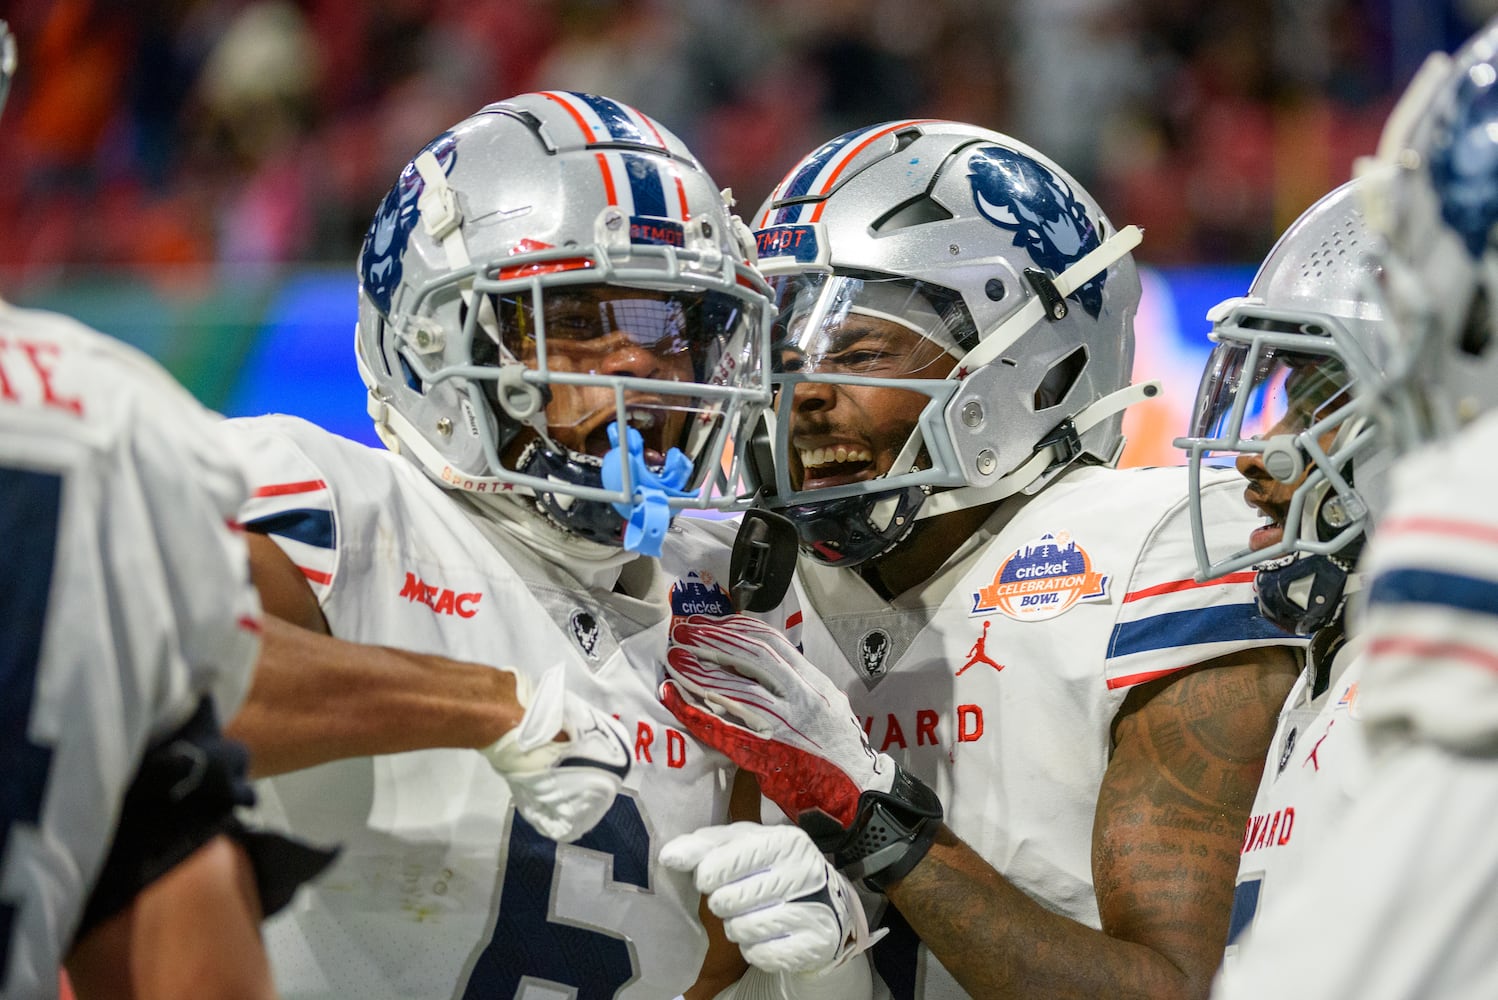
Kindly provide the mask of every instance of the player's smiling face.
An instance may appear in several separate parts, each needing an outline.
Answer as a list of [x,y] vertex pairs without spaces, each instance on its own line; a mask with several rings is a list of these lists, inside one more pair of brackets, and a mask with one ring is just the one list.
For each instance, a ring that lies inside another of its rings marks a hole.
[[[1305,364],[1290,370],[1282,388],[1271,401],[1281,401],[1285,412],[1261,436],[1267,438],[1298,435],[1304,432],[1328,412],[1342,406],[1347,401],[1346,375],[1336,363]],[[1293,494],[1310,473],[1310,464],[1296,480],[1283,483],[1269,473],[1259,453],[1243,452],[1236,461],[1237,470],[1249,481],[1244,491],[1245,501],[1265,515],[1267,522],[1253,531],[1248,539],[1249,549],[1258,551],[1281,542]],[[1319,443],[1322,450],[1330,449],[1337,432],[1333,428],[1319,436]]]
[[[907,389],[804,382],[793,389],[791,481],[797,489],[817,489],[874,479],[889,472],[931,398]],[[786,373],[900,378],[944,378],[957,362],[937,344],[901,324],[871,316],[853,314],[825,332],[814,349],[782,348],[780,363]]]
[[[545,323],[549,370],[556,372],[641,378],[692,384],[694,380],[691,304],[664,292],[613,287],[582,286],[548,291],[545,298]],[[545,414],[549,434],[561,445],[576,452],[602,457],[610,449],[606,428],[617,419],[616,400],[612,387],[571,385],[551,382]],[[665,451],[680,442],[686,423],[699,400],[689,392],[679,398],[662,392],[629,391],[625,394],[628,422],[642,434],[649,461],[656,465]],[[525,320],[506,315],[506,346],[521,360],[533,368],[538,360],[536,340],[514,332]],[[521,446],[532,436],[526,433],[515,445]]]

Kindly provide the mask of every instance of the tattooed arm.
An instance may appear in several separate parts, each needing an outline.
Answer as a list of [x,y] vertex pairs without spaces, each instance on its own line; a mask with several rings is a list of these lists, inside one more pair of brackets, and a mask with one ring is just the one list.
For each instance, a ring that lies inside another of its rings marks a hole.
[[1299,668],[1294,654],[1282,648],[1265,648],[1222,658],[1134,689],[1114,724],[1113,754],[1100,791],[1094,827],[1093,872],[1102,925],[1101,932],[1045,909],[1010,883],[945,828],[922,863],[887,892],[890,900],[961,986],[975,997],[1134,998],[1161,1000],[1206,997],[1225,942],[1241,838],[1279,710]]

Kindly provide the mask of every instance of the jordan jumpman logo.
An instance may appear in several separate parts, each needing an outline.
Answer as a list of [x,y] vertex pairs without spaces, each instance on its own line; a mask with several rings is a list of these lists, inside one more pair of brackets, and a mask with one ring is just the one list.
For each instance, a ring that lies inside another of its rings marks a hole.
[[987,632],[991,622],[985,619],[983,623],[983,631],[969,651],[968,655],[969,659],[955,674],[959,676],[972,666],[979,663],[983,663],[992,667],[997,671],[1001,671],[1005,668],[987,656],[985,649]]

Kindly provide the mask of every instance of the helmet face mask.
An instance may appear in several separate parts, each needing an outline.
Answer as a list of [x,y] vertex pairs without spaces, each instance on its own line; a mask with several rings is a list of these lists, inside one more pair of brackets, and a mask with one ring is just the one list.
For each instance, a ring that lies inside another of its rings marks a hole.
[[[1193,525],[1199,525],[1198,576],[1206,580],[1296,553],[1327,555],[1339,552],[1362,534],[1368,508],[1349,480],[1352,460],[1374,446],[1373,431],[1354,393],[1359,360],[1350,365],[1345,355],[1353,336],[1331,316],[1310,314],[1297,316],[1244,300],[1220,315],[1211,334],[1217,344],[1208,361],[1194,409],[1191,435],[1175,442],[1187,451],[1193,480]],[[1259,505],[1268,509],[1281,535],[1270,545],[1256,539],[1210,539],[1198,492],[1202,467],[1246,456],[1251,459],[1250,491]],[[1232,553],[1212,558],[1208,551]]]
[[[538,510],[576,536],[617,546],[642,487],[663,507],[729,507],[738,503],[733,470],[722,467],[731,434],[770,398],[765,361],[771,319],[767,287],[747,259],[753,253],[711,181],[676,139],[632,108],[585,95],[545,93],[492,105],[433,141],[406,169],[376,215],[360,261],[361,310],[357,352],[380,436],[452,489],[531,496]],[[618,437],[639,437],[638,444],[614,449],[608,428]]]
[[[904,537],[916,519],[1038,490],[1075,460],[1114,463],[1122,447],[1118,402],[1096,406],[1128,387],[1139,285],[1128,251],[1137,232],[1116,233],[1086,192],[1042,155],[999,133],[952,122],[895,122],[850,133],[824,145],[792,169],[757,216],[761,268],[776,287],[778,308],[773,418],[766,429],[768,459],[752,470],[767,503],[792,515],[808,552],[844,567],[884,554]],[[858,431],[888,418],[890,426],[877,434]]]
[[[773,359],[777,394],[775,404],[777,430],[789,435],[787,445],[776,449],[786,457],[776,495],[794,503],[803,500],[831,500],[868,492],[861,484],[877,478],[884,484],[922,485],[920,472],[931,468],[930,456],[920,444],[927,436],[939,440],[941,405],[955,387],[947,378],[962,351],[920,285],[893,277],[810,274],[772,280],[780,310]],[[955,325],[972,329],[958,302]],[[838,406],[822,405],[835,392]]]

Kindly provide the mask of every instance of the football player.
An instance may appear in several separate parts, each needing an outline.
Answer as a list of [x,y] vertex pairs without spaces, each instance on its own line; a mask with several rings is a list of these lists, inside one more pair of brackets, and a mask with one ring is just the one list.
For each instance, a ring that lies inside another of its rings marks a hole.
[[[406,166],[375,215],[360,256],[357,356],[375,426],[389,450],[368,448],[283,416],[232,422],[239,443],[252,453],[254,496],[243,512],[265,608],[304,629],[360,644],[348,655],[263,669],[235,727],[270,770],[300,769],[265,782],[266,813],[296,832],[345,845],[325,883],[266,931],[278,985],[288,997],[434,998],[574,995],[625,998],[712,997],[740,976],[745,960],[701,906],[690,878],[662,867],[655,856],[665,838],[729,818],[731,764],[689,737],[655,697],[672,616],[729,614],[728,524],[671,516],[682,507],[732,506],[737,494],[723,456],[739,421],[768,402],[769,289],[753,267],[753,240],[680,140],[638,110],[600,96],[545,91],[493,104],[436,137]],[[493,716],[518,700],[531,718],[488,750],[508,785],[476,754],[430,747],[484,745],[505,732]],[[476,719],[453,721],[452,743],[434,742],[463,682]],[[384,755],[322,764],[355,746]],[[422,705],[423,676],[450,693]]]
[[[1184,469],[1114,470],[1122,445],[1120,411],[1156,390],[1129,382],[1140,285],[1130,253],[1140,233],[1114,229],[1091,197],[1053,161],[1009,137],[966,124],[902,120],[855,131],[822,145],[790,170],[757,217],[760,261],[780,301],[774,417],[763,435],[744,442],[767,505],[789,516],[802,548],[794,582],[796,647],[767,633],[747,641],[706,623],[678,624],[663,698],[703,738],[726,748],[845,871],[883,895],[885,936],[869,954],[892,996],[1205,996],[1226,935],[1239,842],[1277,712],[1298,670],[1297,641],[1258,615],[1249,572],[1196,583]],[[1204,515],[1240,541],[1253,527],[1234,475],[1203,475]]]
[[1299,878],[1305,852],[1321,840],[1363,785],[1368,765],[1361,724],[1359,642],[1348,640],[1344,611],[1349,599],[1363,588],[1356,564],[1385,484],[1389,455],[1354,386],[1376,380],[1384,311],[1371,296],[1380,271],[1370,256],[1375,246],[1359,209],[1359,184],[1350,181],[1316,202],[1284,233],[1259,270],[1246,297],[1224,301],[1210,313],[1216,347],[1207,361],[1193,414],[1192,436],[1178,440],[1196,476],[1213,457],[1232,456],[1247,482],[1243,498],[1267,518],[1228,558],[1210,561],[1207,522],[1193,504],[1193,524],[1201,557],[1199,580],[1253,568],[1260,610],[1287,631],[1311,636],[1305,667],[1285,702],[1244,837],[1225,962],[1230,965],[1259,905]]
[[1498,440],[1498,353],[1494,340],[1498,254],[1493,250],[1498,204],[1498,22],[1490,22],[1452,57],[1437,53],[1416,76],[1392,114],[1366,179],[1368,223],[1382,238],[1383,295],[1390,328],[1380,378],[1369,396],[1389,436],[1404,453],[1392,470],[1389,497],[1361,566],[1368,583],[1365,614],[1353,623],[1366,645],[1360,702],[1373,757],[1368,783],[1330,841],[1306,858],[1307,875],[1262,910],[1251,947],[1245,947],[1217,995],[1232,998],[1284,993],[1329,998],[1479,997],[1498,993],[1498,961],[1491,946],[1498,919],[1498,850],[1490,833],[1498,798],[1498,521],[1493,511],[1493,449]]
[[[326,862],[326,855],[244,829],[234,812],[253,801],[243,749],[222,736],[218,723],[241,703],[260,644],[263,624],[235,511],[248,494],[238,466],[211,442],[217,419],[142,353],[60,315],[0,303],[0,524],[8,554],[0,596],[0,940],[0,996],[20,1000],[56,997],[63,963],[80,998],[272,997],[274,992],[258,923]],[[0,106],[16,62],[14,38],[0,20]]]

